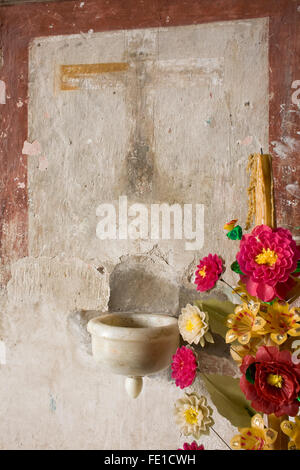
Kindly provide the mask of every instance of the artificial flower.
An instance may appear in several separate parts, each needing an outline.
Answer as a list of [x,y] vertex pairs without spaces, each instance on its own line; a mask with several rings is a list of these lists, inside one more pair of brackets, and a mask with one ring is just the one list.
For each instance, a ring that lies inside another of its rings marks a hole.
[[260,335],[259,337],[255,337],[251,338],[249,342],[247,344],[243,345],[239,344],[235,344],[230,347],[230,353],[235,362],[239,365],[243,364],[242,363],[243,358],[248,355],[255,356],[260,346],[263,345],[263,339]]
[[232,220],[229,222],[228,222],[224,225],[224,229],[229,231],[233,230],[236,224],[237,220],[238,219],[234,219]]
[[244,303],[241,305],[239,305],[235,308],[234,313],[229,315],[227,321],[227,325],[230,329],[228,331],[226,335],[226,343],[230,343],[236,340],[243,345],[248,343],[253,335],[260,334],[260,331],[265,324],[265,320],[262,319],[258,314],[260,310],[260,303],[250,304]]
[[251,401],[251,406],[256,410],[268,414],[274,413],[277,416],[287,415],[292,416],[297,415],[300,403],[298,400],[300,393],[300,364],[293,363],[290,351],[286,350],[280,351],[276,346],[261,346],[258,350],[255,357],[248,355],[244,357],[240,369],[243,375],[240,380],[240,386],[247,399]]
[[296,415],[295,420],[295,422],[294,422],[287,420],[282,421],[281,425],[281,429],[285,434],[289,436],[290,440],[288,447],[289,450],[300,450],[300,417]]
[[242,449],[247,450],[271,450],[271,446],[276,440],[277,436],[277,432],[270,428],[265,428],[264,422],[262,416],[259,414],[257,414],[252,417],[251,422],[251,427],[247,428],[239,428],[239,434],[235,436],[231,439],[230,445],[233,450],[238,450]]
[[172,376],[175,380],[175,384],[182,389],[191,385],[195,379],[197,366],[197,362],[195,354],[191,349],[185,346],[180,347],[182,348],[178,348],[175,355],[173,355],[171,367],[172,371]]
[[209,428],[213,423],[211,416],[211,409],[207,405],[206,397],[202,396],[200,397],[195,393],[190,394],[186,393],[184,397],[176,401],[174,410],[176,423],[178,424],[183,434],[187,436],[191,434],[194,438],[198,439],[202,433],[207,433]]
[[254,228],[251,234],[243,235],[240,245],[240,250],[236,257],[240,268],[244,275],[241,275],[242,282],[246,284],[246,288],[250,295],[257,297],[265,302],[271,301],[276,297],[284,299],[288,291],[295,285],[295,281],[289,275],[296,270],[300,254],[295,242],[290,231],[282,228],[273,229],[265,225],[259,225]]
[[184,443],[183,445],[183,449],[177,449],[180,450],[205,450],[203,445],[198,446],[198,444],[194,440],[191,444],[187,443]]
[[262,309],[261,314],[265,321],[265,325],[263,329],[264,333],[269,333],[271,340],[275,343],[279,345],[283,344],[287,339],[288,335],[294,337],[300,336],[300,322],[299,308],[294,307],[294,308],[289,309],[289,303],[281,303],[275,302],[271,305],[268,305],[265,313]]
[[182,312],[178,319],[178,324],[180,333],[183,339],[190,344],[200,344],[203,348],[205,345],[205,340],[212,343],[214,342],[212,336],[208,330],[209,328],[209,318],[207,313],[200,310],[197,306],[193,305],[187,304],[185,308],[182,308],[181,312]]
[[213,288],[218,280],[223,271],[223,263],[222,259],[215,254],[210,254],[199,261],[195,275],[195,281],[194,281],[197,286],[197,290],[201,292],[207,291]]

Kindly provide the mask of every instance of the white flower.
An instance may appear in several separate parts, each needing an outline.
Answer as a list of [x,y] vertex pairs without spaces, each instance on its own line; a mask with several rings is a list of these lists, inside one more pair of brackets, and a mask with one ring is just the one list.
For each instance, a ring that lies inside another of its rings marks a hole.
[[206,398],[203,396],[199,397],[196,393],[190,393],[192,394],[185,393],[184,398],[176,400],[174,412],[176,423],[178,424],[182,432],[186,436],[191,435],[197,439],[199,438],[201,434],[206,433],[211,425],[213,424],[213,420],[211,416],[211,409],[207,405]]
[[181,310],[181,314],[178,319],[178,324],[180,333],[183,339],[190,344],[194,343],[199,344],[203,347],[205,346],[205,340],[211,343],[215,342],[210,332],[208,331],[209,327],[208,320],[209,322],[208,313],[200,311],[198,307],[187,304],[186,307]]

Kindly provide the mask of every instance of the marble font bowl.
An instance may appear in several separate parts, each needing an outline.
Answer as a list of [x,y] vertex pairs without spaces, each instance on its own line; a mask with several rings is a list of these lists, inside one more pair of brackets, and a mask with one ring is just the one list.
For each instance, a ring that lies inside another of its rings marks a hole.
[[178,319],[165,314],[121,312],[104,314],[89,321],[87,329],[92,336],[92,349],[95,359],[102,364],[113,373],[126,376],[125,386],[128,394],[134,398],[138,396],[142,388],[142,377],[159,372],[169,366],[179,344]]

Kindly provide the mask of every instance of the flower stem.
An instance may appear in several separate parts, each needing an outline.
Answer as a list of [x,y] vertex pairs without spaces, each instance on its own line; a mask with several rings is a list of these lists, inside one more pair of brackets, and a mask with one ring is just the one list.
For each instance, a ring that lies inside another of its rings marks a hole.
[[213,427],[211,427],[211,428],[220,440],[227,446],[229,450],[232,450],[230,446],[225,442],[227,441],[223,441],[225,440],[217,433]]
[[248,304],[248,302],[244,299],[243,298],[233,287],[222,278],[219,279],[219,280],[226,284],[229,288],[230,286],[230,289],[244,301]]

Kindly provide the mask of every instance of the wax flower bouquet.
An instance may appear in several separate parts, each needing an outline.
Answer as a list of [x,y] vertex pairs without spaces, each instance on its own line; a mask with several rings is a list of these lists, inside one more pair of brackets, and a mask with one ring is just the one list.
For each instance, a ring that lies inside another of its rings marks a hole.
[[[173,357],[172,376],[176,385],[182,389],[192,386],[197,375],[203,380],[213,402],[219,413],[231,421],[232,425],[237,427],[239,432],[230,439],[230,449],[260,450],[281,449],[300,449],[300,420],[298,416],[300,403],[300,309],[291,305],[300,294],[300,251],[292,237],[291,232],[284,228],[273,228],[266,224],[258,224],[248,233],[244,233],[235,219],[224,225],[228,238],[239,244],[236,256],[230,267],[239,278],[236,287],[232,288],[238,303],[224,302],[212,298],[197,301],[183,308],[178,320],[179,328],[182,338],[187,344],[179,348]],[[200,397],[195,393],[187,393],[175,403],[175,418],[183,434],[198,439],[203,434],[214,431],[212,413],[204,396]],[[221,335],[230,346],[230,352],[240,371],[240,378],[221,375],[209,375],[202,372],[194,345],[205,346],[206,342],[214,342],[211,332]],[[225,268],[222,258],[216,254],[210,254],[199,261],[194,278],[194,282],[199,292],[208,292],[221,282],[229,285],[224,278]],[[190,444],[184,443],[184,449],[191,449]],[[197,449],[198,444],[194,440],[192,448]]]

